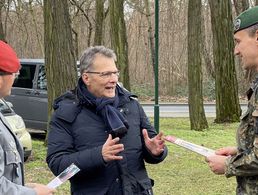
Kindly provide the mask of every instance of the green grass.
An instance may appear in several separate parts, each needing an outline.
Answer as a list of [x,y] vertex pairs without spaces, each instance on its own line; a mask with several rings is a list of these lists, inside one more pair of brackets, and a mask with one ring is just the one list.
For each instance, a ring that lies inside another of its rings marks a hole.
[[[207,164],[202,156],[167,142],[169,153],[166,159],[161,163],[157,165],[147,165],[149,176],[155,180],[154,191],[156,195],[231,195],[235,194],[235,189],[236,183],[234,177],[227,179],[224,175],[219,176],[212,173]],[[209,121],[209,129],[202,131],[195,131],[189,130],[190,124],[189,119],[181,118],[174,119],[170,118],[160,118],[160,131],[163,131],[167,135],[174,135],[181,138],[209,148],[216,149],[220,147],[231,145],[235,145],[235,131],[238,125],[237,123],[229,124],[214,124],[210,118]],[[30,160],[25,164],[26,178],[26,182],[37,182],[47,184],[54,176],[49,170],[45,161],[46,149],[43,144],[43,140],[39,140],[33,139],[33,154]],[[70,194],[69,184],[68,182],[57,189],[57,195],[65,195]]]

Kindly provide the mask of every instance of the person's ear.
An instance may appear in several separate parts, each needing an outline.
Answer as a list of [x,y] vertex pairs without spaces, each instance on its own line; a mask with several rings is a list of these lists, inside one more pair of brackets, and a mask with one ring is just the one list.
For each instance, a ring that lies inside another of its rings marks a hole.
[[89,85],[89,77],[87,73],[83,73],[81,77],[82,77],[83,82],[87,85]]

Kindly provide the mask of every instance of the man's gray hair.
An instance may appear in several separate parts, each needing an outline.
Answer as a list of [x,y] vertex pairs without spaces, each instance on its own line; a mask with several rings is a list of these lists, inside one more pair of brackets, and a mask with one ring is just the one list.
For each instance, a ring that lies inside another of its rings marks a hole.
[[257,24],[250,26],[251,27],[247,28],[247,31],[250,37],[256,36],[255,35],[255,34],[258,29],[258,23],[255,23]]
[[96,56],[97,55],[99,54],[109,58],[113,58],[115,62],[117,58],[116,55],[113,50],[110,49],[103,46],[93,46],[88,48],[87,48],[83,53],[80,59],[80,71],[81,75],[82,75],[84,71],[89,71],[91,68],[93,64],[93,62]]

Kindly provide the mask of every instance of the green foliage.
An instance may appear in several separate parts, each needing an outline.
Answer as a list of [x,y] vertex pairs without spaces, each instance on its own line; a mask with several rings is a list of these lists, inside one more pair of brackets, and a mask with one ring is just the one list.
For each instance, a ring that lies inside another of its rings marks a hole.
[[208,80],[204,82],[203,83],[203,96],[208,98],[208,100],[215,100],[215,81],[213,79],[209,79],[211,80]]
[[[146,164],[149,176],[155,180],[154,191],[156,195],[203,195],[231,195],[235,194],[235,178],[226,179],[223,175],[219,176],[212,173],[209,168],[203,157],[197,154],[167,142],[169,153],[166,159],[161,164],[154,165]],[[190,123],[188,118],[160,118],[160,131],[163,131],[165,135],[174,135],[178,137],[209,148],[216,149],[220,147],[231,145],[235,145],[235,130],[239,123],[227,124],[217,124],[213,123],[213,119],[209,119],[209,129],[202,131],[194,131],[190,130]],[[49,170],[45,161],[46,151],[43,140],[33,140],[33,157],[25,164],[26,172],[26,182],[37,182],[47,184],[54,176]],[[70,194],[69,183],[66,183],[57,189],[57,195],[63,195]]]
[[[215,81],[211,79],[211,80],[204,81],[203,84],[203,97],[207,98],[209,100],[215,100]],[[186,85],[177,85],[175,89],[175,92],[174,96],[181,97],[188,97],[188,86]]]
[[155,91],[154,87],[147,83],[145,84],[139,84],[135,85],[137,84],[131,86],[131,92],[136,95],[140,98],[149,98],[154,96],[154,89]]
[[188,97],[188,85],[178,85],[175,89],[175,96],[180,97]]
[[[144,84],[135,84],[131,85],[131,92],[135,94],[141,99],[149,99],[153,98],[154,94],[154,86],[150,86],[152,85],[150,83],[146,83]],[[210,101],[213,100],[215,100],[215,82],[212,78],[211,80],[207,80],[203,82],[203,97]],[[186,84],[182,85],[178,84],[174,89],[174,90],[169,93],[171,97],[188,97],[188,85]]]

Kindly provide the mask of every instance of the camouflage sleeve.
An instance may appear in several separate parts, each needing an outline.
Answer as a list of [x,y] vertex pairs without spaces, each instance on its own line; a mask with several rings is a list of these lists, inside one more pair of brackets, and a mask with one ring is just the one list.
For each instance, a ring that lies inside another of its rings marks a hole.
[[248,150],[241,152],[237,153],[237,155],[230,157],[226,160],[226,168],[225,173],[226,177],[237,176],[251,176],[258,175],[258,136],[257,134],[254,140],[253,147]]

